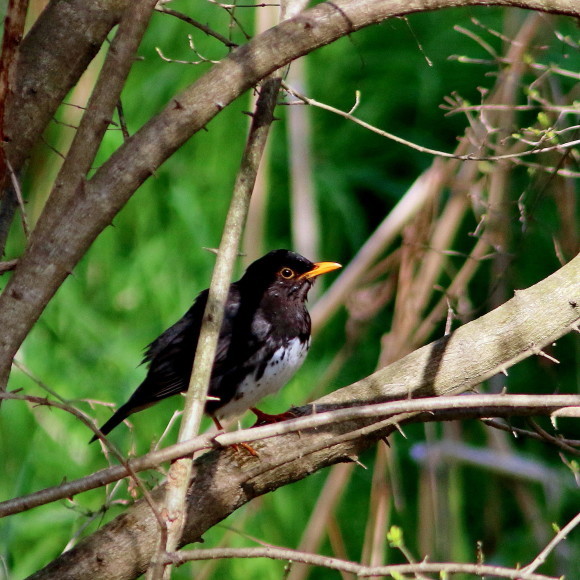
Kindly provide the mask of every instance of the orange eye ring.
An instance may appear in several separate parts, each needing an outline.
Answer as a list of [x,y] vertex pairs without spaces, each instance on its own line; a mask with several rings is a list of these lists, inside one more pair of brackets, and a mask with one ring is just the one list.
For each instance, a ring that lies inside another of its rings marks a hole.
[[295,276],[295,272],[291,269],[287,267],[283,267],[279,272],[280,276],[285,279],[291,279]]

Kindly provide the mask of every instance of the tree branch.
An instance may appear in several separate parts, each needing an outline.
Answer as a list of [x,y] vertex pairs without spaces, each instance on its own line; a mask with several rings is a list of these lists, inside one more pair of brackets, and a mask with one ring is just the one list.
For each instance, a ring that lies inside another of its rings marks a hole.
[[[219,434],[208,433],[127,461],[128,470],[123,465],[110,467],[76,480],[71,481],[24,496],[0,502],[0,517],[16,514],[93,489],[118,481],[129,475],[154,468],[161,464],[204,450],[258,441],[318,428],[356,419],[385,418],[392,424],[409,420],[412,413],[417,421],[426,422],[474,419],[507,418],[544,415],[554,416],[565,410],[571,416],[580,418],[580,396],[572,395],[472,395],[467,398],[439,397],[352,407],[307,415],[283,423]],[[7,393],[2,393],[0,399],[24,400],[37,406],[44,405],[59,408],[72,413],[84,422],[89,423],[85,415],[67,405],[43,398]],[[547,434],[543,436],[533,432],[513,430],[519,434],[537,438],[559,446],[562,441]],[[379,424],[373,423],[367,432],[381,428]],[[574,447],[568,447],[567,452],[580,454]],[[359,435],[349,431],[348,438],[353,439]],[[511,431],[510,427],[502,425],[507,431]]]
[[368,566],[335,558],[272,546],[251,548],[233,548],[201,549],[193,551],[185,551],[167,555],[167,560],[178,566],[187,562],[210,559],[241,558],[267,558],[292,562],[299,562],[329,569],[352,573],[359,577],[378,577],[389,576],[393,578],[402,577],[403,574],[439,573],[442,577],[446,574],[470,574],[480,576],[491,576],[516,580],[559,580],[555,577],[536,574],[532,571],[525,573],[519,570],[496,566],[482,564],[423,562],[382,566]]
[[88,3],[83,0],[71,0],[67,2],[52,0],[20,44],[13,90],[7,101],[5,132],[8,138],[6,154],[17,174],[30,152],[66,95],[75,84],[99,50],[108,33],[119,21],[125,9],[130,3],[126,0],[104,0]]
[[[76,83],[99,50],[107,35],[119,20],[125,8],[130,3],[125,0],[105,0],[87,3],[82,0],[73,0],[66,2],[52,0],[36,21],[19,46],[13,81],[6,96],[2,145],[6,156],[15,174],[19,175],[23,165],[65,96]],[[0,253],[2,255],[10,226],[17,206],[16,199],[10,189],[10,182],[5,181],[0,187]]]

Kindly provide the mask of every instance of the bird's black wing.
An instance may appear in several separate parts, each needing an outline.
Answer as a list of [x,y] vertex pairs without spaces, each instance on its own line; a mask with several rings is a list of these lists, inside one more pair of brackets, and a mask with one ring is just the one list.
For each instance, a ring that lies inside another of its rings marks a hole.
[[211,397],[215,397],[219,400],[208,400],[206,407],[207,412],[212,415],[221,407],[226,404],[236,395],[238,386],[249,375],[260,374],[264,371],[260,367],[266,364],[277,347],[272,340],[273,325],[267,321],[259,310],[257,301],[253,304],[244,299],[244,309],[236,311],[235,316],[226,316],[222,327],[223,341],[221,337],[214,364],[213,371],[208,393]]
[[146,378],[131,397],[136,402],[144,398],[154,402],[187,390],[189,378],[198,341],[204,309],[207,303],[207,290],[199,295],[192,306],[181,319],[169,328],[147,347],[143,361],[148,363],[149,369]]
[[165,331],[157,338],[146,347],[142,363],[150,363],[158,356],[163,357],[165,351],[173,345],[178,344],[182,341],[185,335],[190,335],[190,338],[194,338],[196,345],[200,329],[204,310],[207,303],[208,291],[206,290],[199,294],[193,304],[183,317]]
[[[181,319],[163,333],[147,347],[143,361],[149,365],[147,376],[124,405],[100,428],[105,435],[130,415],[166,398],[187,390],[200,331],[202,320],[208,297],[208,291],[204,290],[197,298],[192,306]],[[229,295],[219,338],[210,390],[211,395],[232,363],[236,364],[239,357],[246,358],[249,343],[232,350],[231,345],[234,323],[239,309],[240,297],[236,284],[231,285]]]
[[[141,405],[144,400],[148,403],[154,402],[187,390],[201,328],[201,324],[208,297],[208,291],[204,290],[197,298],[193,305],[184,316],[149,345],[145,352],[144,361],[150,365],[147,377],[129,400]],[[216,353],[216,365],[226,359],[230,346],[233,322],[239,307],[239,292],[234,284],[230,289]]]

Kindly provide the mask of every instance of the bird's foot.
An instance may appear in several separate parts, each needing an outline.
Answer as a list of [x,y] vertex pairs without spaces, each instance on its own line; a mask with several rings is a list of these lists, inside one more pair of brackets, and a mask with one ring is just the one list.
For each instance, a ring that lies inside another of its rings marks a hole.
[[235,450],[241,453],[241,449],[245,450],[246,452],[255,457],[259,457],[259,455],[257,451],[252,447],[249,444],[241,442],[243,443],[235,444],[235,443],[230,446]]
[[251,427],[256,427],[280,422],[296,418],[296,416],[293,412],[289,411],[279,414],[268,414],[263,412],[256,408],[249,409],[255,414],[257,418],[256,423]]
[[[242,448],[251,455],[257,458],[259,455],[256,450],[252,448],[249,444],[243,442],[238,444],[234,443],[229,446],[235,450],[235,451],[240,452]],[[219,431],[224,431],[224,430],[220,422],[216,417],[211,417],[214,423]]]

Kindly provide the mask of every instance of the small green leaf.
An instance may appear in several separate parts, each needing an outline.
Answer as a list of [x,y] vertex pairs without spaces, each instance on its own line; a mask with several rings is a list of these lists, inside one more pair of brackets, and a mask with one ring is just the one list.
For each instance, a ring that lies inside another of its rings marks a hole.
[[391,547],[396,548],[400,548],[403,544],[403,533],[401,528],[397,526],[392,526],[387,533],[387,539]]
[[550,120],[548,115],[544,112],[540,112],[537,117],[540,124],[544,127],[549,127],[550,125]]
[[527,53],[526,52],[523,56],[523,62],[527,64],[531,64],[535,61],[534,60],[531,54]]

